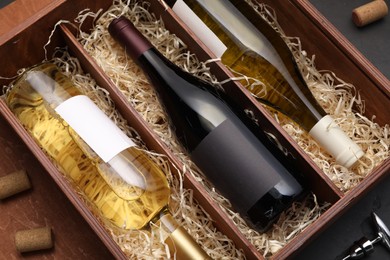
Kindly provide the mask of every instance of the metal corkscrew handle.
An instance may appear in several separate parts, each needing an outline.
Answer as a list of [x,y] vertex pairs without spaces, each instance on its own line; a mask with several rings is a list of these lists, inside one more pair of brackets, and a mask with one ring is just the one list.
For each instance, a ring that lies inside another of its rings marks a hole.
[[350,254],[342,259],[342,260],[353,259],[359,259],[373,252],[374,250],[374,244],[379,243],[377,242],[382,242],[389,251],[390,249],[390,232],[386,225],[385,224],[378,216],[375,212],[372,212],[372,217],[376,227],[377,227],[378,233],[376,238],[372,240],[366,239],[368,238],[363,238],[356,242],[355,241],[355,245],[350,248]]

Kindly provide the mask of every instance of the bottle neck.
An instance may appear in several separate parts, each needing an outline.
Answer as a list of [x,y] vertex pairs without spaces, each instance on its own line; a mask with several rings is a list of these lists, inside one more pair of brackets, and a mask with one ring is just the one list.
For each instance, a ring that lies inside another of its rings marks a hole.
[[179,225],[169,212],[166,210],[161,212],[159,221],[161,226],[169,235],[165,241],[167,244],[172,254],[176,256],[177,259],[184,259],[205,260],[210,258],[207,254],[196,242],[187,232],[183,227]]
[[126,51],[130,57],[136,60],[145,52],[154,47],[138,30],[127,18],[122,16],[115,19],[110,23],[108,30],[112,37],[117,41],[123,46],[125,47]]

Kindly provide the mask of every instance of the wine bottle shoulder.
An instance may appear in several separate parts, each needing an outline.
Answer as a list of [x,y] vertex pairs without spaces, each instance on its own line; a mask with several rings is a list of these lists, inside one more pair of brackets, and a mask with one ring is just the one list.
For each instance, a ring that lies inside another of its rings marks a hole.
[[233,116],[233,113],[227,105],[220,99],[215,87],[212,86],[207,82],[183,70],[160,54],[156,49],[146,51],[139,61],[141,67],[148,72],[148,75],[159,95],[164,100],[170,100],[169,102],[165,101],[165,103],[173,102],[177,106],[170,109],[171,105],[166,105],[168,110],[179,109],[190,111],[197,115],[197,120],[201,119],[205,125],[207,121],[209,131],[220,124],[225,120]]

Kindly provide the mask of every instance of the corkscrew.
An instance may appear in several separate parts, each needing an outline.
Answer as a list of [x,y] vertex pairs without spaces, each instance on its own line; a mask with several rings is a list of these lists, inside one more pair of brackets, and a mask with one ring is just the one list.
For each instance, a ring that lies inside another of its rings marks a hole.
[[350,248],[350,252],[348,256],[345,257],[341,260],[354,259],[359,259],[370,254],[374,251],[374,245],[380,242],[382,242],[389,251],[390,249],[390,232],[388,228],[384,222],[378,216],[375,212],[372,212],[372,216],[374,223],[377,228],[377,236],[374,240],[370,240],[364,237],[354,243],[354,245]]

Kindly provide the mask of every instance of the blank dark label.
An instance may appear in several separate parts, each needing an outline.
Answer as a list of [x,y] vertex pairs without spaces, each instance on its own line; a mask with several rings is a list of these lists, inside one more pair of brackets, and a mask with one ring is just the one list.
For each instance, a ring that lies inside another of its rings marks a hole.
[[240,123],[234,123],[230,120],[226,120],[205,137],[192,153],[192,159],[221,193],[228,198],[237,210],[245,213],[262,197],[282,179],[278,172],[286,170],[252,133]]

